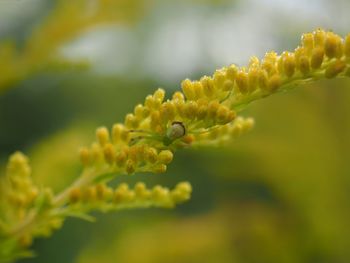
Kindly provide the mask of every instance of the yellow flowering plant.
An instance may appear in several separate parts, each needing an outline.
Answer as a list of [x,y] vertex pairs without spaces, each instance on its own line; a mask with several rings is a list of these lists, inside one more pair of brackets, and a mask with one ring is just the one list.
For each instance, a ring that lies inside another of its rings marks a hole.
[[40,187],[34,184],[31,177],[31,169],[28,158],[20,152],[14,153],[9,159],[5,175],[0,182],[0,261],[9,262],[18,258],[31,255],[29,248],[34,238],[51,235],[53,231],[60,228],[67,217],[77,217],[88,220],[94,220],[89,214],[92,210],[107,211],[131,208],[161,207],[170,208],[189,199],[192,191],[190,183],[181,182],[171,189],[157,185],[150,189],[142,181],[132,186],[122,183],[113,189],[109,184],[115,178],[124,174],[132,175],[143,172],[152,173],[164,173],[171,162],[176,151],[183,148],[207,145],[217,146],[236,138],[250,130],[254,124],[253,119],[239,116],[240,111],[253,101],[320,79],[350,77],[350,34],[343,38],[334,33],[319,29],[311,33],[307,33],[302,36],[301,45],[292,52],[284,52],[280,55],[269,51],[261,61],[256,57],[252,57],[247,67],[239,67],[232,65],[215,71],[212,77],[204,76],[197,81],[185,80],[181,83],[182,91],[175,92],[168,100],[163,89],[158,89],[151,95],[147,96],[143,104],[138,104],[132,113],[127,114],[123,123],[114,124],[112,128],[100,127],[96,130],[96,140],[88,147],[80,148],[80,158],[82,166],[82,172],[72,184],[59,193],[54,193],[50,188]]
[[128,0],[120,0],[116,1],[102,0],[97,1],[93,9],[90,1],[80,0],[71,1],[63,0],[58,0],[49,16],[45,18],[43,23],[34,28],[33,32],[25,41],[22,48],[19,50],[14,42],[10,40],[0,43],[0,69],[2,73],[0,76],[0,93],[5,91],[15,84],[43,70],[52,68],[57,70],[68,68],[86,68],[88,63],[84,61],[73,62],[60,56],[60,48],[65,44],[94,26],[106,24],[130,24],[141,17],[152,3],[152,1]]

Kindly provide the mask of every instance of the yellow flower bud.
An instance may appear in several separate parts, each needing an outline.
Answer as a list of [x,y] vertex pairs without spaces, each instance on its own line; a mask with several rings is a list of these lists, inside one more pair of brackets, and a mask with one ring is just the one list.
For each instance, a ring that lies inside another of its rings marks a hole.
[[130,133],[124,126],[123,128],[120,135],[120,139],[124,142],[128,142],[130,138]]
[[93,143],[91,147],[91,158],[93,162],[99,162],[103,160],[103,155],[100,145],[97,143]]
[[158,164],[154,166],[153,169],[154,173],[158,173],[157,174],[166,172],[167,166],[164,164]]
[[156,185],[152,190],[152,199],[156,202],[166,202],[168,199],[169,195],[169,191],[168,189],[163,187],[159,185]]
[[188,100],[194,100],[196,99],[196,95],[193,87],[193,83],[188,79],[184,79],[181,84],[182,90]]
[[193,84],[193,88],[195,95],[195,96],[197,99],[203,97],[203,87],[200,81],[194,81]]
[[314,32],[314,43],[316,47],[321,47],[323,48],[326,36],[326,34],[324,30],[318,29]]
[[232,90],[234,85],[234,82],[228,79],[224,81],[222,88],[223,91],[227,92]]
[[103,200],[104,198],[105,189],[108,187],[104,184],[100,183],[101,184],[98,184],[95,186],[97,199],[99,200]]
[[173,159],[173,153],[169,150],[164,150],[160,152],[158,156],[158,161],[163,164],[167,164],[171,163],[171,162]]
[[135,197],[135,193],[132,191],[130,191],[128,185],[124,183],[121,183],[117,188],[114,193],[113,201],[118,204],[123,203],[132,202]]
[[210,98],[214,95],[215,91],[214,84],[213,80],[209,77],[207,76],[205,76],[200,79],[203,89],[203,93],[209,98]]
[[295,58],[294,54],[288,53],[286,53],[283,60],[283,65],[284,73],[285,73],[287,77],[292,77],[294,75],[296,64]]
[[96,195],[98,200],[107,201],[111,199],[113,195],[113,190],[105,185],[105,184],[100,183],[102,184],[98,184],[95,186],[96,190]]
[[194,101],[189,101],[189,102],[185,104],[184,112],[186,117],[191,120],[195,119],[198,111],[198,104]]
[[238,72],[237,66],[236,66],[233,64],[229,66],[226,71],[226,77],[233,82],[234,82]]
[[124,183],[120,183],[122,184],[119,184],[116,190],[119,190],[125,193],[128,191],[129,191],[129,187],[128,184]]
[[30,176],[31,172],[31,169],[29,165],[28,159],[23,153],[19,152],[16,152],[10,156],[6,171],[9,177],[10,176],[17,176],[21,177],[21,178]]
[[276,52],[272,51],[266,53],[264,59],[262,63],[262,68],[266,70],[269,75],[275,74],[277,71],[277,59],[278,57]]
[[160,113],[158,111],[154,111],[153,113],[152,111],[150,118],[151,116],[150,126],[152,130],[156,130],[157,126],[160,125],[161,121],[160,117]]
[[176,101],[182,101],[182,102],[184,101],[184,97],[183,93],[182,93],[178,91],[174,93],[172,97],[173,100]]
[[165,91],[162,89],[160,88],[156,90],[153,96],[155,100],[159,101],[160,103],[163,102],[165,95]]
[[115,159],[115,149],[113,145],[114,144],[109,143],[105,145],[103,151],[104,149],[104,157],[107,163],[112,164],[114,163]]
[[110,139],[109,138],[109,133],[107,128],[105,127],[101,127],[96,130],[96,134],[97,140],[101,146],[103,146],[107,143],[108,143]]
[[161,105],[160,111],[160,115],[161,119],[165,122],[168,121],[172,121],[175,117],[176,112],[176,108],[174,104],[171,102],[167,101]]
[[94,186],[90,186],[85,189],[84,188],[83,195],[82,197],[85,202],[92,202],[97,200],[97,195],[96,188]]
[[154,97],[153,104],[153,109],[151,110],[158,110],[160,107],[162,103],[162,101],[158,99],[155,99]]
[[328,78],[333,78],[335,77],[344,70],[346,66],[345,62],[341,61],[342,60],[337,60],[328,66],[325,72],[325,77]]
[[200,120],[205,119],[207,115],[208,110],[207,112],[207,110],[208,106],[206,105],[202,105],[198,107],[197,118]]
[[175,102],[174,100],[174,105],[176,109],[177,114],[182,118],[185,118],[185,102],[183,101],[176,100]]
[[119,124],[114,124],[112,128],[112,134],[113,142],[116,143],[120,142],[121,140],[121,135],[124,128],[123,125]]
[[325,53],[329,58],[340,57],[342,52],[342,41],[340,37],[332,32],[327,32],[326,38],[325,40],[325,44],[324,49],[325,47]]
[[127,151],[125,150],[121,150],[116,156],[116,163],[118,167],[123,167],[125,165],[127,158]]
[[192,192],[192,187],[190,183],[188,182],[181,182],[176,185],[176,189],[180,190],[181,192],[190,193]]
[[140,161],[143,161],[141,160],[144,156],[144,154],[143,154],[145,150],[143,145],[133,145],[135,146],[131,146],[128,150],[128,158],[135,162],[136,163]]
[[148,199],[151,195],[150,191],[147,189],[145,184],[141,182],[139,182],[135,185],[134,190],[136,198],[143,200],[144,200]]
[[79,152],[80,159],[81,163],[85,166],[87,166],[91,164],[91,155],[89,150],[85,147],[83,148],[81,148]]
[[298,66],[301,73],[305,75],[307,75],[310,71],[310,65],[309,58],[306,56],[301,56],[298,62]]
[[254,119],[252,118],[247,118],[243,124],[243,131],[247,131],[253,128],[253,127],[255,123]]
[[135,172],[136,166],[135,162],[133,160],[129,159],[126,161],[126,165],[125,169],[127,174],[133,174]]
[[266,71],[264,70],[260,70],[259,75],[259,87],[264,90],[266,90],[268,85],[268,75]]
[[213,73],[213,77],[214,85],[215,89],[222,89],[224,81],[225,81],[225,74],[224,72],[220,70],[216,70],[214,74]]
[[210,119],[214,119],[216,117],[217,111],[220,106],[220,104],[216,101],[211,101],[208,106],[208,116],[206,116]]
[[226,123],[230,123],[231,122],[236,118],[236,112],[232,110],[230,110],[226,118]]
[[259,82],[259,77],[260,71],[257,67],[253,67],[249,69],[248,74],[248,78],[249,92],[252,92],[257,89]]
[[192,134],[188,134],[188,135],[183,136],[182,141],[187,144],[189,145],[190,144],[194,142],[195,138]]
[[260,66],[260,62],[258,57],[254,56],[251,56],[249,60],[248,68],[255,68]]
[[192,191],[192,187],[191,187],[190,183],[186,182],[181,182],[177,184],[175,188],[171,193],[172,199],[175,203],[180,203],[185,201],[189,199]]
[[324,57],[324,49],[321,47],[317,47],[312,51],[311,58],[311,66],[313,69],[317,69],[321,67]]
[[125,202],[133,202],[135,199],[135,192],[130,190],[130,191],[127,192],[124,197],[125,198]]
[[304,47],[297,47],[294,52],[295,60],[297,61],[297,65],[301,57],[306,56],[306,52]]
[[219,124],[225,124],[232,121],[233,120],[235,116],[235,112],[231,111],[230,109],[225,106],[221,105],[217,110],[216,119]]
[[279,75],[277,74],[274,75],[269,79],[268,84],[268,89],[270,92],[274,92],[275,91],[280,87],[281,83],[281,79]]
[[307,54],[311,54],[312,51],[314,47],[314,38],[312,33],[307,33],[302,35],[302,44],[305,49],[305,50]]
[[80,189],[78,188],[74,188],[70,190],[69,195],[69,201],[72,203],[76,203],[80,201],[81,199],[82,194]]
[[239,71],[236,77],[236,83],[239,89],[239,90],[242,94],[246,94],[249,90],[248,75],[247,73],[243,71]]
[[154,163],[157,161],[158,153],[157,155],[157,150],[155,148],[151,147],[150,147],[146,149],[145,154],[146,155],[146,159],[148,162],[153,164]]
[[145,99],[145,101],[144,105],[150,110],[152,110],[156,108],[155,104],[156,104],[154,97],[152,95],[148,95]]
[[134,113],[137,119],[140,120],[146,118],[149,114],[149,109],[142,105],[143,104],[138,104],[134,109]]
[[138,118],[134,116],[135,115],[129,113],[129,114],[126,115],[125,120],[125,126],[129,129],[134,129],[138,128],[139,122]]

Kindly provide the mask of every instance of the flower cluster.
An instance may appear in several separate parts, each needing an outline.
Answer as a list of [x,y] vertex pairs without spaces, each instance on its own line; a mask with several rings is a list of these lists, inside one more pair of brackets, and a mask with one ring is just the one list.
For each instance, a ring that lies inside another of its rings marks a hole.
[[210,146],[223,145],[228,142],[232,141],[253,128],[254,124],[254,118],[248,118],[238,117],[231,123],[219,126],[204,133],[201,133],[196,136],[193,145],[197,145],[202,146],[206,145]]
[[189,199],[192,189],[190,184],[186,182],[179,183],[173,190],[169,190],[168,188],[157,185],[151,189],[147,189],[146,185],[142,182],[138,182],[131,190],[126,183],[120,184],[115,190],[103,184],[98,184],[93,186],[71,189],[69,196],[69,202],[72,206],[72,209],[75,209],[79,211],[84,210],[98,209],[104,211],[115,210],[127,208],[148,207],[153,206],[170,208]]
[[[58,229],[62,224],[62,217],[50,213],[53,206],[53,194],[50,188],[40,188],[35,185],[32,179],[31,172],[31,168],[27,157],[20,152],[16,152],[10,157],[6,171],[6,176],[0,182],[0,244],[5,236],[10,236],[11,243],[8,239],[9,250],[0,250],[0,258],[15,257],[17,253],[24,253],[20,249],[30,246],[32,242],[33,236],[48,236],[54,230]],[[46,222],[32,222],[30,219],[39,214],[45,214]],[[13,255],[7,254],[9,251]]]
[[[185,99],[184,93],[176,92],[171,99],[164,101],[165,91],[159,88],[153,95],[146,96],[145,103],[136,106],[133,113],[126,115],[124,124],[118,123],[113,126],[111,132],[105,127],[98,128],[96,132],[96,141],[90,147],[82,148],[80,152],[80,159],[86,170],[93,169],[95,174],[113,173],[118,174],[132,174],[136,172],[147,172],[160,173],[165,172],[168,164],[172,161],[174,151],[180,148],[198,144],[206,138],[211,138],[216,134],[226,131],[234,137],[249,129],[241,129],[242,119],[237,122],[233,122],[236,116],[235,111],[230,109],[219,100],[199,93],[195,100]],[[189,80],[185,80],[182,85],[185,91],[189,86]],[[218,97],[216,93],[212,95]]]
[[217,145],[226,140],[237,136],[251,128],[253,124],[252,118],[245,120],[241,118],[235,121],[237,113],[250,102],[277,92],[288,89],[302,83],[323,78],[330,78],[349,75],[350,39],[349,35],[344,39],[332,32],[327,32],[320,29],[303,35],[301,46],[297,47],[294,52],[284,52],[280,55],[269,51],[261,61],[257,57],[252,57],[247,67],[228,66],[216,71],[212,77],[205,76],[196,82],[186,79],[181,83],[182,92],[175,92],[171,99],[165,99],[165,90],[159,89],[152,95],[147,96],[143,104],[136,105],[133,113],[126,114],[124,123],[115,124],[110,133],[106,127],[97,128],[97,142],[93,143],[90,148],[84,148],[81,152],[81,160],[85,167],[94,167],[95,177],[106,172],[132,174],[136,172],[151,172],[158,173],[165,172],[167,166],[172,160],[174,151],[180,148],[193,145]]
[[173,153],[169,150],[164,150],[158,149],[150,145],[137,143],[133,144],[131,140],[130,131],[124,126],[120,124],[116,124],[113,128],[112,133],[112,138],[110,138],[109,131],[104,127],[98,128],[96,132],[97,142],[93,143],[89,150],[87,147],[80,150],[80,158],[83,165],[88,168],[92,167],[96,169],[109,170],[110,172],[132,174],[136,171],[143,172],[151,171],[160,173],[161,172],[165,172],[167,164],[171,162],[173,158]]
[[314,81],[319,79],[350,76],[350,34],[344,39],[332,32],[320,30],[302,35],[302,44],[292,52],[284,52],[280,55],[269,51],[262,60],[252,56],[247,67],[228,66],[216,71],[212,77],[204,76],[199,81],[184,80],[181,84],[182,92],[178,91],[166,100],[165,90],[157,89],[154,94],[147,96],[143,104],[137,105],[132,113],[127,114],[123,123],[115,123],[110,131],[107,127],[101,127],[96,130],[96,141],[80,150],[80,158],[83,168],[81,176],[61,193],[55,195],[48,189],[39,189],[32,182],[27,158],[19,152],[10,157],[6,177],[0,180],[0,247],[7,246],[0,251],[0,259],[12,256],[14,259],[17,253],[22,253],[21,247],[30,245],[31,238],[42,235],[48,235],[54,230],[60,227],[67,216],[77,216],[89,220],[88,212],[95,210],[107,211],[127,208],[148,207],[152,206],[170,208],[189,199],[192,189],[188,182],[181,182],[172,190],[158,185],[149,190],[142,182],[137,183],[131,190],[127,184],[122,183],[113,190],[107,183],[119,175],[144,172],[155,173],[164,173],[172,160],[176,150],[186,147],[209,145],[220,145],[234,139],[250,130],[254,124],[253,119],[236,116],[249,103],[277,92],[286,90],[309,81]]
[[[251,57],[250,61],[248,66],[239,68],[234,65],[229,66],[216,71],[210,80],[219,88],[224,91],[229,83],[233,82],[232,92],[225,103],[229,108],[239,110],[250,102],[267,96],[278,91],[285,90],[308,81],[326,78],[333,78],[339,76],[350,76],[349,66],[350,52],[350,34],[344,39],[332,32],[329,32],[319,29],[311,33],[302,34],[301,44],[292,52],[285,51],[280,55],[274,52],[268,52],[261,61],[256,57]],[[193,84],[192,91],[196,89]]]
[[38,195],[38,189],[33,183],[31,176],[31,169],[28,162],[28,158],[21,153],[17,152],[12,155],[8,163],[6,173],[6,180],[2,182],[3,184],[1,188],[2,189],[1,193],[3,198],[7,199],[7,203],[12,209],[11,213],[4,215],[8,217],[7,221],[18,220],[22,220],[26,212],[33,204],[33,202]]

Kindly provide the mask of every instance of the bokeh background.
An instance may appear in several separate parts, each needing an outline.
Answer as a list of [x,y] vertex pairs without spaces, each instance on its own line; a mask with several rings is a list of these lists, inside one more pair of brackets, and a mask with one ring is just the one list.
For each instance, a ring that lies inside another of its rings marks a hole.
[[[160,86],[170,94],[179,88],[182,78],[195,79],[225,65],[233,63],[244,66],[251,55],[263,56],[266,51],[293,50],[298,44],[301,33],[322,27],[344,35],[350,31],[350,2],[346,0],[235,0],[194,0],[190,1],[140,0],[0,0],[0,159],[2,171],[9,154],[19,149],[30,156],[35,179],[39,184],[52,186],[57,192],[74,179],[80,171],[77,155],[77,149],[93,140],[95,128],[100,125],[110,126],[118,121],[148,94]],[[242,262],[246,263],[283,262],[350,263],[350,80],[323,81],[254,103],[242,114],[255,117],[257,126],[251,133],[222,148],[211,148],[178,152],[167,173],[160,175],[140,174],[133,177],[120,177],[113,183],[143,181],[149,185],[160,184],[172,187],[180,180],[189,180],[194,185],[193,197],[189,202],[171,210],[153,209],[124,211],[108,214],[96,213],[97,222],[93,224],[73,219],[67,220],[63,228],[49,239],[36,240],[33,247],[38,253],[37,258],[19,261],[23,263],[41,262],[60,263],[126,262],[130,263],[185,262]]]

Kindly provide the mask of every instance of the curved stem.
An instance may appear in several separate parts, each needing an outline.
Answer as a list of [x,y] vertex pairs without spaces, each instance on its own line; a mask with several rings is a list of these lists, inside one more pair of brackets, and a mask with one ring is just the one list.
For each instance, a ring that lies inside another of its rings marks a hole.
[[55,206],[59,206],[64,205],[72,189],[81,187],[89,184],[92,180],[95,175],[95,173],[90,171],[91,170],[85,170],[71,185],[56,196],[53,201],[53,205]]

